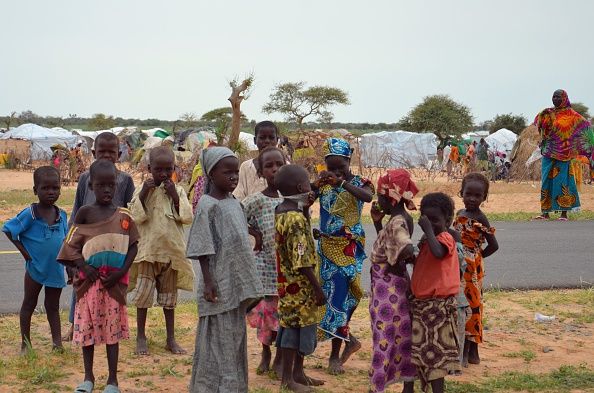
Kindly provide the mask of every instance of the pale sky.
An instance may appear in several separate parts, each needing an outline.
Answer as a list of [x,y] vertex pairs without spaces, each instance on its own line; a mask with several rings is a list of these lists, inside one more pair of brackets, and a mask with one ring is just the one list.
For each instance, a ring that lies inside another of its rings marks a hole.
[[256,82],[251,96],[241,107],[250,120],[283,119],[279,114],[268,116],[261,111],[275,84],[300,81],[343,88],[349,95],[352,105],[334,108],[336,122],[396,122],[428,94],[448,94],[471,108],[476,121],[488,120],[498,113],[524,114],[530,120],[543,108],[551,105],[552,92],[559,87],[567,90],[571,101],[581,101],[594,110],[594,1],[506,0],[489,1],[397,0],[375,1],[328,0],[271,1],[245,0],[207,1],[129,1],[123,0],[93,1],[67,0],[35,1],[0,0],[0,115],[29,109],[41,115],[67,116],[71,112],[85,117],[100,112],[121,117],[175,119],[185,112],[202,113],[228,104],[228,80],[254,71]]

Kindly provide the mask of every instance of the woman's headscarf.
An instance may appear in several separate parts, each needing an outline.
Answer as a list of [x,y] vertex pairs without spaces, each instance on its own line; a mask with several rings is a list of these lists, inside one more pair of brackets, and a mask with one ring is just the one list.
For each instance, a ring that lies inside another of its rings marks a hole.
[[416,206],[412,200],[419,191],[410,174],[406,169],[390,169],[378,179],[378,195],[383,195],[389,198],[393,206],[396,205],[404,198],[406,206],[409,210],[416,210]]
[[332,156],[342,156],[350,159],[352,154],[351,148],[349,144],[346,140],[339,138],[328,138],[325,142],[323,146],[323,152],[325,157]]
[[590,155],[594,141],[590,122],[572,108],[567,93],[563,90],[558,90],[562,97],[562,101],[559,107],[548,108],[539,113],[536,117],[534,123],[538,128],[543,141],[541,149],[543,156],[561,161],[567,161],[576,157],[580,154],[585,155]]
[[200,162],[202,166],[203,170],[203,175],[206,176],[206,183],[204,187],[204,193],[208,193],[210,190],[210,173],[217,163],[223,159],[229,157],[237,157],[233,151],[226,147],[214,146],[216,147],[211,147],[202,150],[200,158]]

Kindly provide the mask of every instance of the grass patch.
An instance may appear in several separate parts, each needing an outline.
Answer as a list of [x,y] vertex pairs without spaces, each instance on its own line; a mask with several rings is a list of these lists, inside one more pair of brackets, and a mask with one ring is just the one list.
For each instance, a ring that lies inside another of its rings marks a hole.
[[[9,205],[25,207],[34,202],[38,201],[37,197],[34,195],[32,190],[11,190],[9,191],[0,191],[0,206],[5,207]],[[66,207],[70,208],[73,204],[75,199],[76,189],[72,188],[62,188],[60,197],[56,204],[66,210]]]
[[532,351],[528,350],[521,350],[521,351],[505,353],[504,352],[503,356],[509,358],[521,358],[527,363],[529,363],[536,358],[536,354]]

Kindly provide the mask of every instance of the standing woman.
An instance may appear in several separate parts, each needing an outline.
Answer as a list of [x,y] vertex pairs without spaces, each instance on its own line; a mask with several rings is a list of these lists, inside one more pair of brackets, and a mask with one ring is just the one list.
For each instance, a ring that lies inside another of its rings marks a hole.
[[563,90],[555,90],[552,99],[554,107],[543,110],[535,119],[535,124],[538,128],[542,140],[541,144],[542,162],[541,193],[541,215],[535,219],[549,219],[551,212],[561,211],[560,221],[567,221],[567,212],[579,210],[580,204],[579,196],[576,184],[575,174],[570,162],[581,153],[588,156],[592,145],[586,140],[588,135],[592,132],[590,123],[576,111],[572,109],[567,93]]
[[[320,276],[323,290],[328,302],[322,310],[323,317],[319,325],[323,339],[332,339],[332,350],[329,361],[329,373],[334,374],[344,373],[343,365],[353,353],[360,349],[361,344],[349,331],[349,321],[363,294],[360,281],[363,262],[366,257],[364,248],[365,234],[360,220],[364,202],[371,202],[374,192],[374,187],[370,181],[357,175],[353,175],[350,170],[350,160],[352,149],[347,141],[339,138],[329,138],[324,145],[325,160],[327,171],[323,171],[317,184],[320,201],[320,234],[318,251],[321,257]],[[346,342],[344,352],[340,355],[342,341]]]

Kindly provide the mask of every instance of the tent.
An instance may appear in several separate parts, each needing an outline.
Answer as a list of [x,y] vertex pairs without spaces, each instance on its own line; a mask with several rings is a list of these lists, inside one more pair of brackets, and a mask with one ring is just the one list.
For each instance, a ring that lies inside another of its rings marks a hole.
[[239,142],[240,142],[245,146],[248,151],[254,151],[258,150],[258,148],[254,142],[254,135],[244,132],[240,132],[239,138]]
[[490,150],[497,152],[505,152],[508,156],[511,152],[518,138],[518,137],[514,132],[504,128],[502,128],[485,138],[485,140],[488,144]]
[[30,142],[30,160],[46,160],[51,158],[52,154],[51,147],[55,145],[62,145],[68,148],[74,147],[78,143],[84,141],[79,137],[66,130],[52,129],[47,128],[34,124],[27,123],[15,128],[12,128],[8,131],[0,135],[0,140],[24,140]]
[[425,167],[431,164],[436,158],[437,154],[438,139],[433,133],[416,133],[404,131],[400,131],[390,132],[384,131],[382,132],[365,134],[360,137],[360,147],[361,161],[365,167],[398,168],[404,168]]

